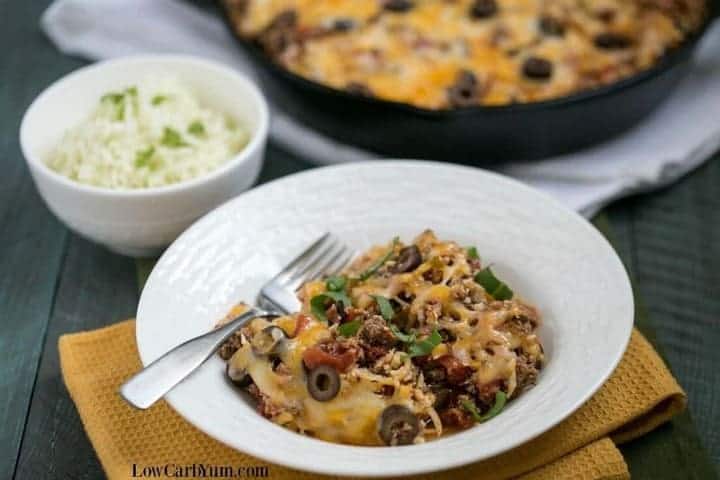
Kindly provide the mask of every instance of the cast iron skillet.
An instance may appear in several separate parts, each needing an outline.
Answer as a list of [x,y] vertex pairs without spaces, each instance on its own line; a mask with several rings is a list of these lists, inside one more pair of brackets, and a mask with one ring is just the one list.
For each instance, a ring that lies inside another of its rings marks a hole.
[[[261,79],[262,86],[273,102],[302,123],[339,140],[386,156],[443,160],[479,165],[485,165],[508,160],[529,160],[569,152],[607,139],[630,128],[646,116],[665,99],[689,69],[691,57],[701,37],[720,12],[720,0],[710,0],[710,12],[700,29],[663,57],[651,68],[615,83],[595,89],[548,101],[492,107],[470,107],[452,110],[432,111],[394,102],[354,95],[305,79],[278,66],[255,43],[236,37],[248,53]],[[229,16],[222,3],[218,2],[228,25],[234,34]]]

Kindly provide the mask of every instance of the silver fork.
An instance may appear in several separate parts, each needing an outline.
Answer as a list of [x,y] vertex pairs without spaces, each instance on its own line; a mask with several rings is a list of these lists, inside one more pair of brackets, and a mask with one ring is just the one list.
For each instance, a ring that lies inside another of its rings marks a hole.
[[221,327],[187,341],[171,349],[131,378],[120,387],[119,393],[130,404],[141,409],[148,408],[161,398],[201,365],[238,329],[251,319],[275,317],[297,311],[300,307],[300,303],[296,296],[297,289],[304,283],[321,277],[338,273],[352,258],[352,252],[331,234],[326,233],[314,242],[280,272],[263,286],[256,301],[258,307],[252,307]]

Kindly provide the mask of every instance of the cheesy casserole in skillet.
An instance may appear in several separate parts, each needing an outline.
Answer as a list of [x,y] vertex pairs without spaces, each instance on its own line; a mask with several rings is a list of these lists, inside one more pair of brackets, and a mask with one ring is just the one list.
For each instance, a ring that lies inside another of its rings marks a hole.
[[[397,445],[417,443],[488,420],[502,411],[504,404],[534,385],[544,360],[543,349],[536,332],[540,319],[536,309],[514,297],[512,289],[496,277],[490,267],[482,265],[476,250],[438,239],[428,229],[407,246],[396,239],[387,245],[375,247],[355,260],[341,275],[305,284],[299,291],[303,311],[269,321],[257,318],[237,332],[220,350],[221,357],[226,360],[228,377],[256,400],[258,411],[271,421],[303,434],[333,442],[360,445]],[[229,315],[240,313],[242,305]]]
[[277,64],[298,75],[333,88],[430,109],[442,109],[480,105],[501,105],[550,99],[611,83],[650,67],[668,50],[678,45],[701,25],[705,15],[705,0],[224,0],[233,28],[240,37],[258,42]]

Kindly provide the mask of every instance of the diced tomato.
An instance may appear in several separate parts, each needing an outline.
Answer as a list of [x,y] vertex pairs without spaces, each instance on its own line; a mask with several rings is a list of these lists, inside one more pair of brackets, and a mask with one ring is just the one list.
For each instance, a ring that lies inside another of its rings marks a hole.
[[340,343],[336,342],[317,345],[309,348],[303,353],[303,360],[307,368],[313,369],[321,365],[327,365],[332,367],[340,372],[344,372],[357,360],[358,354],[357,350],[353,348],[348,348]]
[[447,428],[456,428],[465,429],[473,426],[475,422],[469,413],[457,407],[453,407],[439,413],[443,426]]

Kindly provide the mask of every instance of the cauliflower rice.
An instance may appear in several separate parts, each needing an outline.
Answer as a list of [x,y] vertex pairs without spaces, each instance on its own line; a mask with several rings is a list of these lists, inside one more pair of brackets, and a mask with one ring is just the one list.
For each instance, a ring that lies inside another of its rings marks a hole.
[[214,170],[238,153],[249,142],[249,132],[224,114],[201,106],[191,90],[172,75],[146,79],[121,91],[107,93],[99,100],[99,104],[87,120],[68,131],[46,162],[49,167],[64,176],[81,183],[113,189],[137,189],[169,185],[204,175]]

